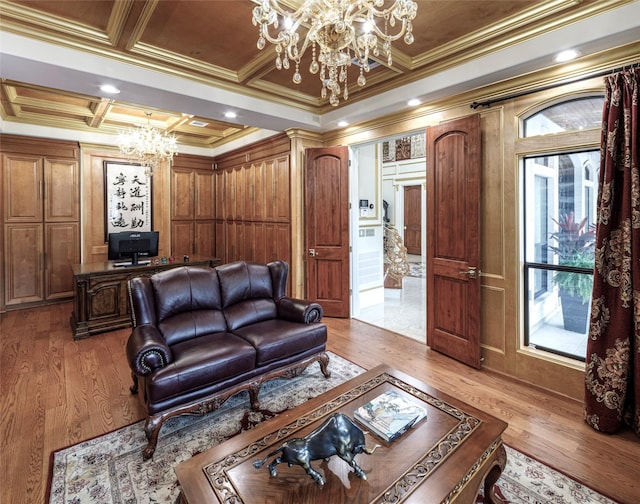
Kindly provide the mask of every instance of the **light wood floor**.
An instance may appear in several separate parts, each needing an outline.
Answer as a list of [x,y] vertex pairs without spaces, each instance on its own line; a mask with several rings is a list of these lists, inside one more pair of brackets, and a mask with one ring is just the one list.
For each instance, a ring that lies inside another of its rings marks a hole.
[[[124,355],[124,346],[130,330],[116,331],[73,342],[69,325],[71,303],[65,303],[49,307],[16,311],[0,315],[1,355],[0,365],[2,430],[0,434],[0,504],[44,503],[50,468],[50,455],[52,451],[104,433],[141,419],[143,412],[134,396],[129,395],[130,374]],[[476,371],[430,350],[418,342],[355,320],[325,319],[329,329],[329,349],[366,368],[385,363],[412,375],[453,396],[488,411],[510,423],[503,438],[507,444],[547,463],[624,504],[640,503],[640,439],[629,431],[613,436],[596,433],[583,422],[581,404],[486,371]]]

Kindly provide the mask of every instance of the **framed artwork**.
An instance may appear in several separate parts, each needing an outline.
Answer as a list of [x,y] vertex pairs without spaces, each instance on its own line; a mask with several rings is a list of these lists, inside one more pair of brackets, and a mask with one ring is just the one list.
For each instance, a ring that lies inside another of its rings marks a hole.
[[395,156],[396,152],[395,141],[384,141],[382,144],[382,162],[388,162],[395,161]]
[[152,231],[152,179],[145,174],[145,167],[137,164],[104,161],[105,214],[105,243],[109,233],[138,230],[143,231]]
[[403,160],[411,158],[411,137],[403,137],[396,140],[396,160]]
[[426,144],[425,133],[422,133],[411,136],[411,159],[417,158],[426,157]]

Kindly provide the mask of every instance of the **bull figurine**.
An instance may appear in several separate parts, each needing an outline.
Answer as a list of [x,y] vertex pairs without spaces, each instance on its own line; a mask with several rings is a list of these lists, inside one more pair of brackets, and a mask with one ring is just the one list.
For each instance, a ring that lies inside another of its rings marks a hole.
[[341,413],[334,413],[330,418],[304,438],[295,438],[288,440],[261,460],[257,460],[252,463],[256,469],[261,468],[269,458],[280,454],[268,466],[270,474],[274,478],[277,474],[277,465],[284,462],[288,463],[290,468],[293,464],[302,466],[311,477],[320,485],[325,485],[325,478],[311,466],[311,461],[323,459],[327,461],[332,455],[337,455],[351,466],[357,476],[364,480],[367,479],[365,472],[358,466],[354,456],[360,453],[372,454],[379,445],[375,445],[372,449],[366,447],[364,433],[349,417]]

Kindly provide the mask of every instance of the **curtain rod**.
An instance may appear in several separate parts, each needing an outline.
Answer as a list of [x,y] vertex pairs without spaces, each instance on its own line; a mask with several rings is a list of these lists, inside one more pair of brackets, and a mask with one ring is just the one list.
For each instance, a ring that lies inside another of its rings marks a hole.
[[552,84],[545,86],[497,98],[478,102],[477,101],[470,104],[470,107],[475,110],[481,107],[489,107],[494,103],[517,98],[526,95],[551,89],[565,85],[569,83],[578,82],[596,77],[604,76],[622,71],[629,68],[633,68],[640,64],[636,63],[631,65],[628,65],[610,70],[603,71],[595,74],[589,75],[567,82]]

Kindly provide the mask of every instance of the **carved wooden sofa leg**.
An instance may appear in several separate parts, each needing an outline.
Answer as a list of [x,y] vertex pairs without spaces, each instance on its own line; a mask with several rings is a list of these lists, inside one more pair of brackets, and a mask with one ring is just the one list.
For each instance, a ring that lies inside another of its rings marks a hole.
[[148,417],[145,423],[144,429],[148,442],[147,446],[143,450],[143,459],[146,460],[150,459],[154,454],[157,444],[160,430],[164,421],[161,414],[157,416]]
[[321,371],[325,377],[325,378],[329,378],[331,376],[331,372],[328,368],[329,361],[329,357],[326,353],[322,353],[324,354],[320,355],[318,360],[321,370]]
[[[244,390],[248,391],[252,410],[260,410],[259,399],[259,392],[262,384],[275,378],[291,379],[300,375],[311,364],[317,361],[325,378],[329,378],[331,374],[328,368],[329,358],[325,351],[321,353],[314,355],[286,368],[274,370],[253,381],[242,383],[225,391],[206,397],[199,401],[147,417],[144,428],[148,443],[143,450],[143,459],[147,460],[152,457],[156,449],[160,430],[164,422],[170,418],[186,414],[200,416],[207,414],[218,409],[227,399]],[[137,377],[132,388],[138,388]]]

